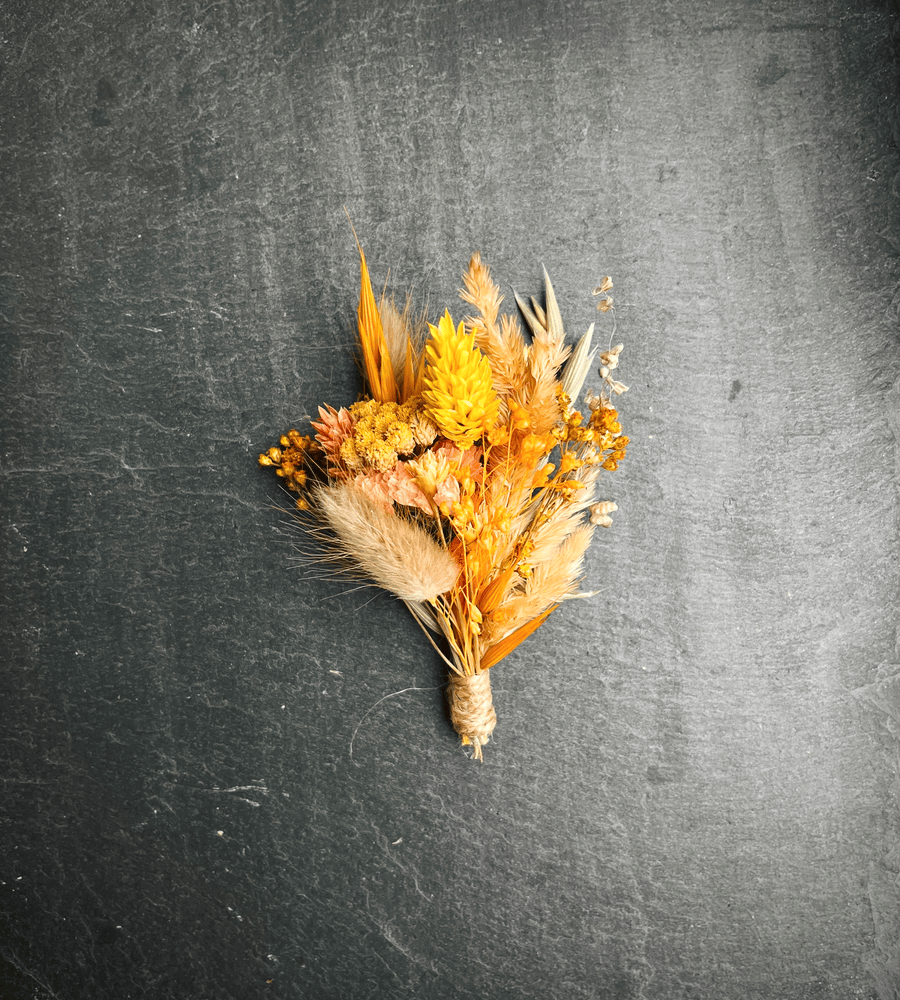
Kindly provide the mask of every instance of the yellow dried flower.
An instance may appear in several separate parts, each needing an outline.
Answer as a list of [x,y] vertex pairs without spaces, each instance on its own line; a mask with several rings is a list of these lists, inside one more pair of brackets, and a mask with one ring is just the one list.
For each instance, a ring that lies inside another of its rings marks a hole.
[[444,456],[428,450],[419,459],[408,462],[405,466],[419,488],[430,501],[434,497],[439,487],[451,474],[450,461]]
[[[281,478],[288,489],[296,493],[302,493],[307,483],[307,475],[304,466],[310,454],[317,451],[317,446],[310,436],[302,436],[293,428],[288,435],[282,435],[280,439],[281,447],[273,447],[258,456],[259,466],[274,466],[276,474]],[[296,502],[298,508],[307,509],[308,505],[301,496]]]
[[339,454],[341,461],[351,469],[357,469],[361,467],[363,463],[361,458],[358,454],[354,438],[351,436],[344,440],[340,447]]
[[499,402],[493,387],[490,362],[474,344],[474,333],[466,334],[463,322],[456,329],[448,310],[441,319],[437,327],[430,325],[431,337],[426,346],[426,364],[423,397],[428,414],[442,434],[463,450],[470,447],[498,424]]
[[342,441],[339,451],[340,459],[351,469],[369,467],[381,472],[392,470],[400,455],[412,455],[417,445],[434,440],[438,430],[425,418],[422,401],[416,397],[403,404],[367,399],[353,404],[348,410],[353,422],[351,434]]

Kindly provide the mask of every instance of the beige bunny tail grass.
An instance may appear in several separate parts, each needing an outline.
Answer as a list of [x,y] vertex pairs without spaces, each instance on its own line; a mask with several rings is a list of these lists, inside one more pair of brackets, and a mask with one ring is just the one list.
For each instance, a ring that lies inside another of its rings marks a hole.
[[409,340],[409,332],[404,314],[399,311],[394,301],[383,297],[378,306],[385,342],[396,382],[402,385],[403,373]]
[[434,537],[411,521],[373,504],[361,491],[350,483],[321,487],[315,490],[315,505],[333,531],[338,554],[356,566],[376,583],[407,602],[424,602],[450,590],[456,582],[460,568],[453,556]]

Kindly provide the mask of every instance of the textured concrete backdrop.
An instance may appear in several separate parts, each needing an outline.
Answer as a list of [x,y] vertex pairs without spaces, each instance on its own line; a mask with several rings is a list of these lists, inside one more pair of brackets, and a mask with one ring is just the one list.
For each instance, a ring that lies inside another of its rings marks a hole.
[[[132,3],[32,0],[0,10],[0,315],[3,357],[3,693],[0,738],[0,948],[12,992],[61,1000],[307,998],[702,1000],[897,998],[900,980],[900,886],[897,443],[900,432],[900,182],[895,11],[865,0],[412,3],[136,0]],[[396,602],[298,571],[273,482],[254,456],[323,401],[347,403],[359,389],[350,353],[358,273],[346,204],[376,280],[462,314],[455,292],[471,251],[481,250],[505,291],[537,292],[545,263],[574,337],[597,317],[589,291],[604,273],[614,275],[629,455],[606,489],[620,509],[589,557],[598,599],[568,604],[492,675],[500,721],[483,767],[466,760],[445,717],[440,663]]]

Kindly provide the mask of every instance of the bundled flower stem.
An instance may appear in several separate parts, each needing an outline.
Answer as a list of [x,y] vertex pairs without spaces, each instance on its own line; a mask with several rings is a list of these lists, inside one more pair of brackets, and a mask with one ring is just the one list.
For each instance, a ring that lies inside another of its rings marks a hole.
[[[610,526],[615,503],[594,500],[600,474],[617,468],[628,443],[611,400],[628,388],[612,378],[622,344],[600,353],[601,391],[586,396],[586,414],[574,407],[598,351],[591,351],[593,324],[573,349],[566,345],[562,319],[550,279],[545,273],[545,306],[515,298],[532,335],[529,343],[513,316],[500,315],[501,296],[479,254],[472,256],[460,295],[473,312],[457,325],[447,310],[426,339],[418,335],[408,307],[402,314],[389,299],[375,300],[364,255],[360,247],[361,287],[358,314],[360,362],[368,393],[348,407],[321,406],[310,437],[291,430],[258,459],[262,466],[272,466],[287,488],[298,494],[296,506],[317,516],[337,558],[404,601],[450,669],[448,696],[453,726],[478,760],[496,724],[488,672],[536,630],[563,600],[593,595],[578,591],[586,551],[595,526]],[[604,313],[611,307],[608,277],[595,290]]]

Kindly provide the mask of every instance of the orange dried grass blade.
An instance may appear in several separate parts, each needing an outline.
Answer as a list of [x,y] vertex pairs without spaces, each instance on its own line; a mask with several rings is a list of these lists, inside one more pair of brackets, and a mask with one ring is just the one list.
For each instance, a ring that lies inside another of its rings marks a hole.
[[480,669],[485,670],[495,665],[512,651],[542,625],[551,612],[560,605],[555,604],[543,612],[534,619],[521,626],[510,634],[489,648],[481,660]]
[[482,589],[476,602],[479,609],[484,615],[496,609],[504,595],[515,570],[515,562],[511,562],[506,568],[502,570],[486,585]]
[[383,341],[383,347],[380,358],[380,372],[381,396],[379,397],[382,402],[398,402],[398,391],[392,363],[387,349],[386,342]]
[[369,384],[373,398],[382,402],[397,402],[397,389],[379,313],[375,301],[364,253],[358,241],[357,245],[360,257],[361,284],[358,311],[358,332],[362,355],[364,374]]

